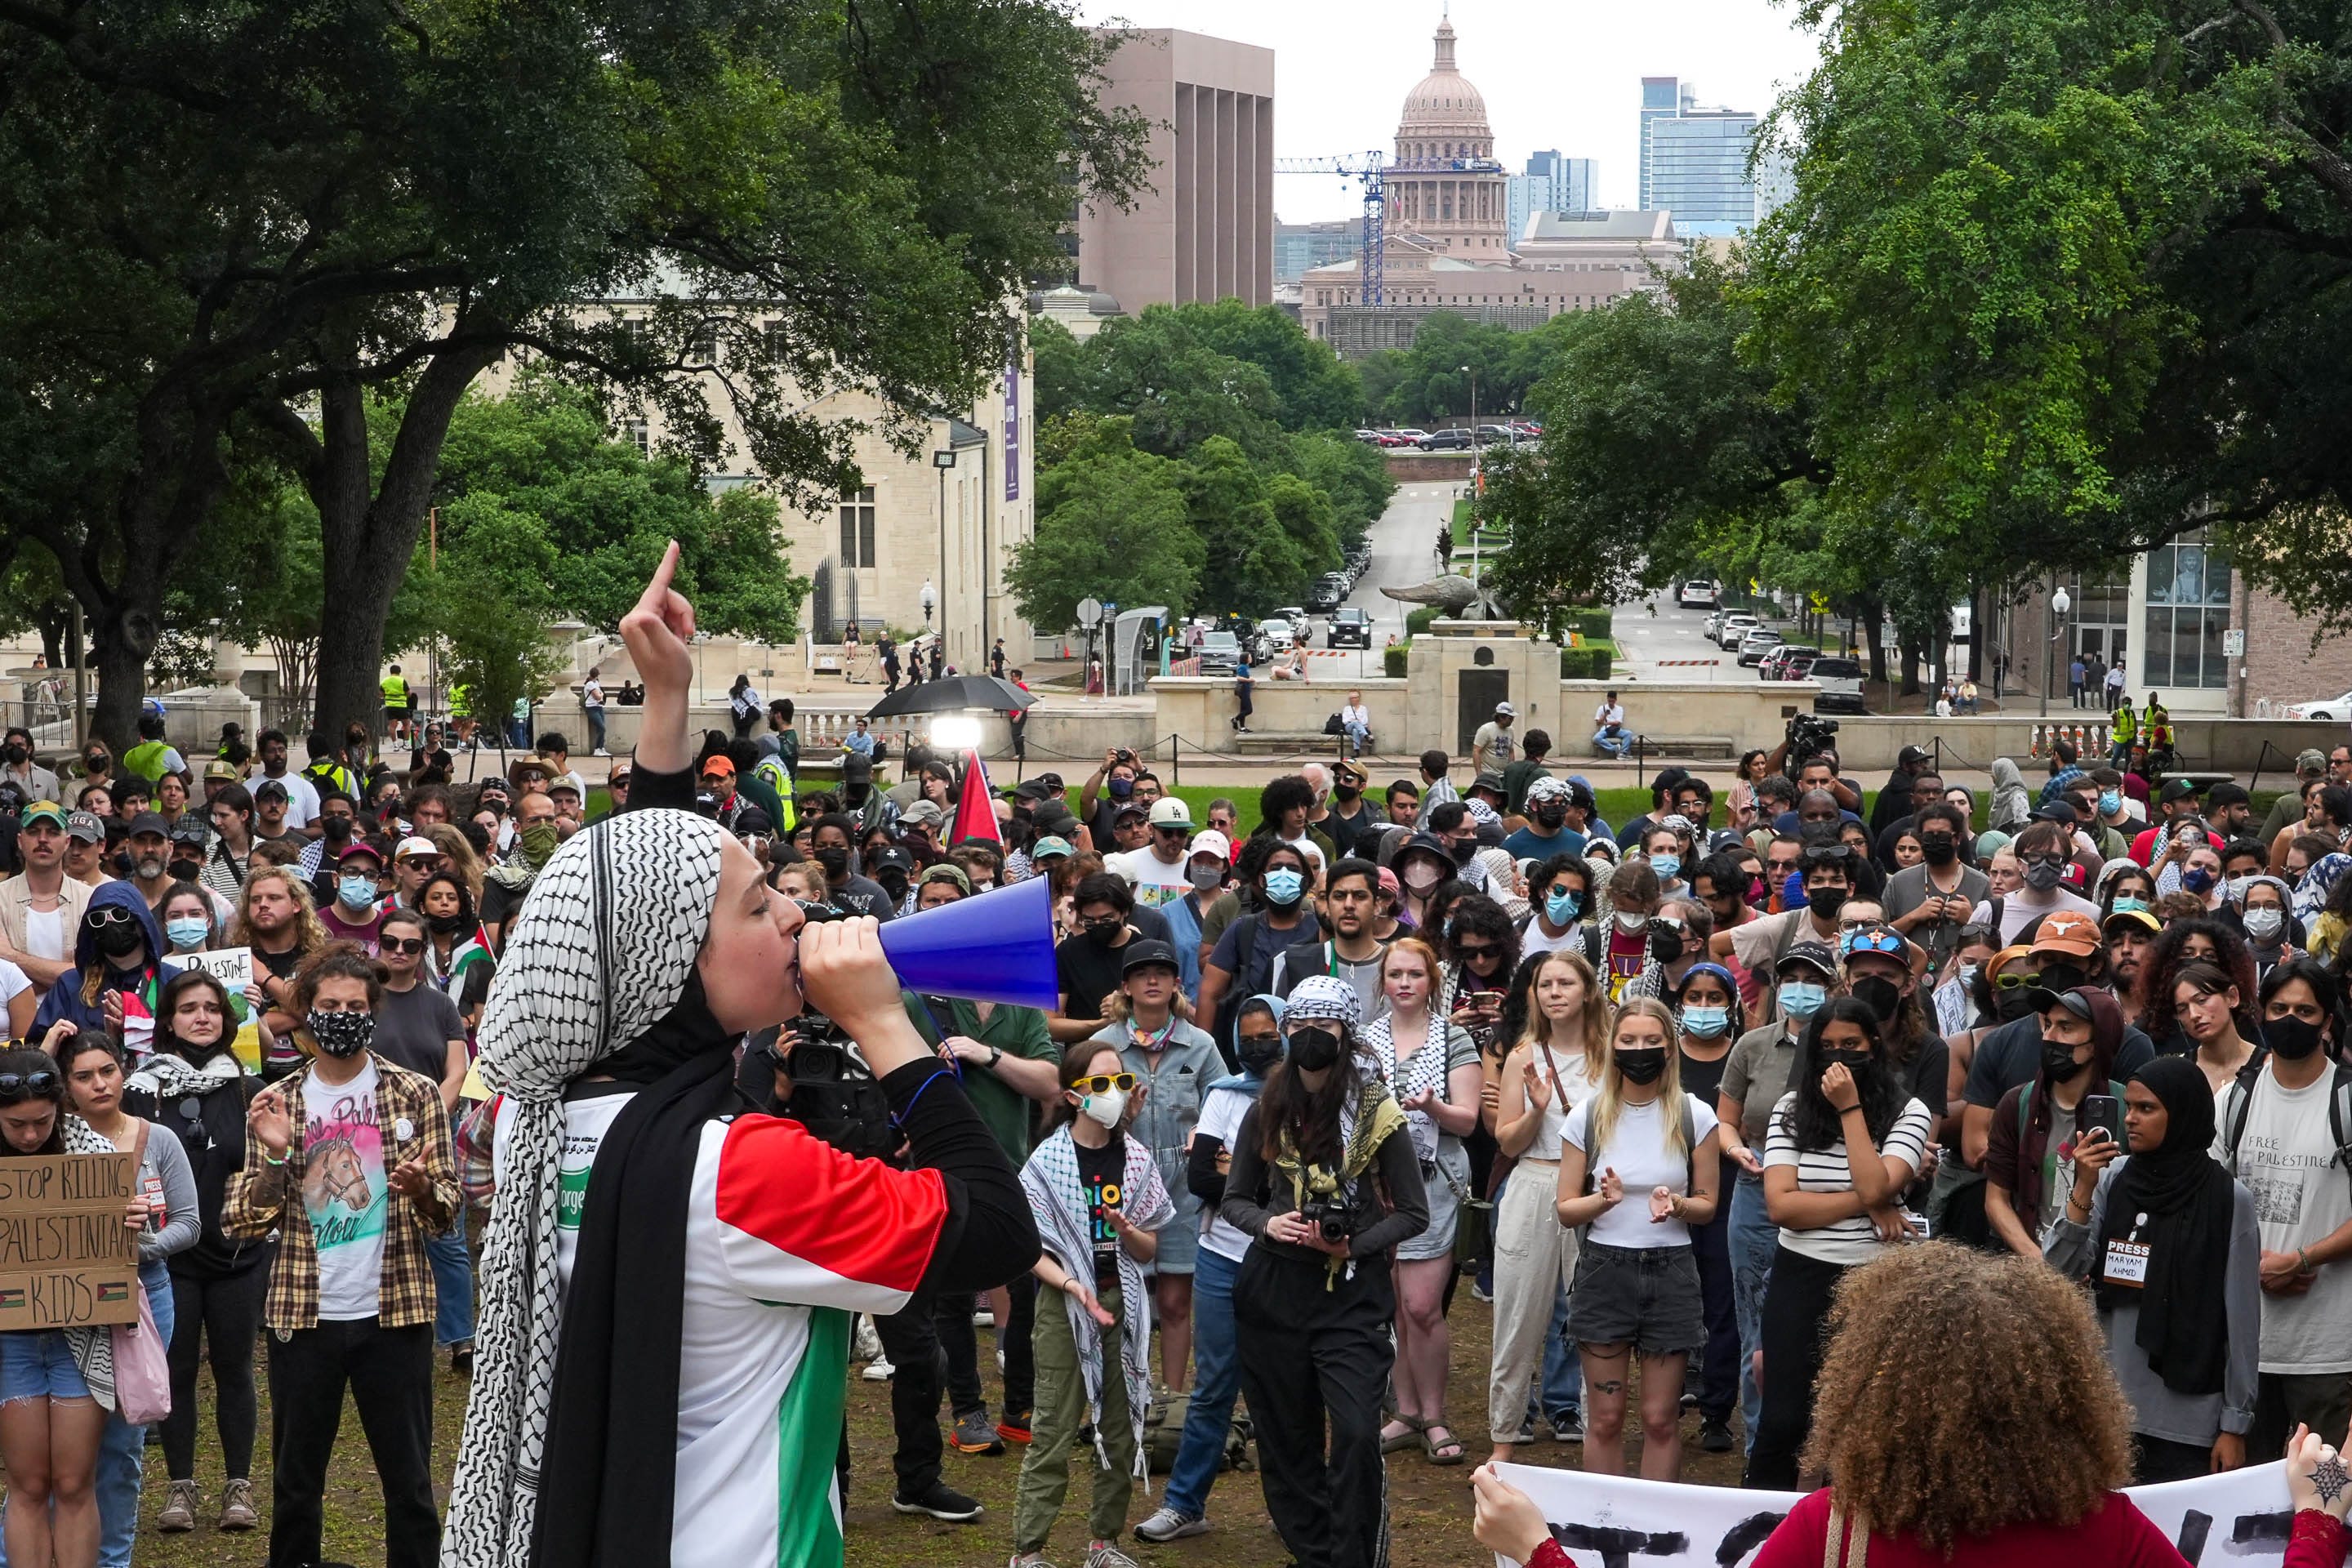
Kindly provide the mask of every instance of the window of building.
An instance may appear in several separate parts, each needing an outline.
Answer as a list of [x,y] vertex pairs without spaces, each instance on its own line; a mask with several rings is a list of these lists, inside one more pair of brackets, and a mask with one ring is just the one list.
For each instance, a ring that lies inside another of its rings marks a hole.
[[708,321],[697,324],[688,343],[688,356],[690,363],[703,364],[715,364],[718,357],[718,339],[716,324]]
[[641,457],[649,456],[649,424],[645,418],[632,417],[619,421],[619,439],[634,446]]
[[876,490],[869,486],[844,492],[839,508],[840,528],[839,561],[845,568],[869,568],[877,565],[876,541]]
[[2228,685],[2229,665],[2221,651],[2222,637],[2230,624],[2231,561],[2227,552],[2210,542],[2208,531],[2200,529],[2149,552],[2146,558],[2147,587],[2143,669],[2144,684],[2151,689],[2221,689]]

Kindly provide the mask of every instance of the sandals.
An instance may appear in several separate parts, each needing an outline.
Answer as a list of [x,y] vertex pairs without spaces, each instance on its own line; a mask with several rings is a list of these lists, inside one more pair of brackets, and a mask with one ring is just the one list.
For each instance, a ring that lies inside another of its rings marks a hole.
[[1383,1457],[1418,1446],[1426,1447],[1426,1439],[1423,1423],[1415,1417],[1400,1414],[1394,1419],[1407,1427],[1405,1431],[1392,1435],[1383,1432],[1380,1441],[1380,1451]]
[[[1420,1424],[1422,1442],[1426,1461],[1434,1466],[1444,1467],[1458,1466],[1465,1462],[1465,1453],[1463,1444],[1451,1431],[1450,1426],[1442,1419]],[[1437,1430],[1445,1430],[1449,1435],[1444,1439],[1436,1439],[1431,1434]]]

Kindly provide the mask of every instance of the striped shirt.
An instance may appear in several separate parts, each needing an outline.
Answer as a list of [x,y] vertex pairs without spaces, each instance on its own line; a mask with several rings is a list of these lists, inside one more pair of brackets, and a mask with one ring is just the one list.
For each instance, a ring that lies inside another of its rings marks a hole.
[[[1782,1096],[1774,1108],[1763,1157],[1764,1167],[1795,1167],[1800,1193],[1852,1193],[1854,1183],[1843,1138],[1821,1149],[1801,1150],[1785,1122],[1793,1113],[1797,1095],[1792,1091]],[[1822,1262],[1843,1266],[1870,1262],[1885,1249],[1867,1213],[1849,1216],[1818,1228],[1801,1230],[1781,1227],[1779,1243],[1790,1251]],[[1880,1155],[1902,1160],[1915,1173],[1919,1169],[1931,1124],[1929,1110],[1916,1099],[1907,1100],[1879,1148]]]

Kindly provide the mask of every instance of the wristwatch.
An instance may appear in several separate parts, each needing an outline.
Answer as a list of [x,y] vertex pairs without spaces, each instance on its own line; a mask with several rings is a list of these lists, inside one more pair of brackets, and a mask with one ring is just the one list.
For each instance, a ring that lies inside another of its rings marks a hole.
[[987,1068],[992,1071],[997,1068],[1003,1058],[1002,1048],[992,1046],[990,1057],[986,1064]]

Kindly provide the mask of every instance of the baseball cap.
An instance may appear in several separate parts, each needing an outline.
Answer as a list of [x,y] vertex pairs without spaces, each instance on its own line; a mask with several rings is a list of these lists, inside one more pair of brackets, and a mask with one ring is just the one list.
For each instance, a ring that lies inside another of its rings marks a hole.
[[239,781],[240,776],[237,767],[225,758],[215,758],[206,764],[203,776],[206,780]]
[[191,845],[203,849],[208,843],[207,832],[202,824],[184,816],[170,831],[169,837],[173,844]]
[[1033,779],[1023,782],[1006,793],[1013,798],[1033,802],[1046,798],[1049,792],[1040,781]]
[[2112,931],[2119,923],[2136,926],[2152,935],[2161,932],[2162,924],[2152,912],[2143,910],[2125,910],[2110,912],[2102,922],[2102,931]]
[[1500,718],[1516,718],[1516,710],[1511,703],[1505,701],[1496,703],[1494,712],[1495,716]]
[[383,863],[383,857],[373,845],[363,840],[356,838],[343,849],[338,859],[338,864],[347,864],[356,858],[364,858],[375,862],[380,868]]
[[841,776],[845,784],[871,782],[872,763],[870,757],[863,753],[852,752],[845,754],[841,763]]
[[2176,801],[2193,797],[2197,792],[2195,784],[2184,779],[2175,778],[2165,783],[2158,793],[2159,804],[2167,804]]
[[2086,1021],[2093,1021],[2095,1013],[2084,988],[2076,987],[2063,993],[2040,993],[2040,996],[2046,997],[2042,1009],[2046,1011],[2053,1007],[2063,1008],[2077,1017]]
[[1834,979],[1838,972],[1838,962],[1835,954],[1827,944],[1814,942],[1799,942],[1791,944],[1781,955],[1775,973],[1784,972],[1791,963],[1801,963],[1811,967],[1825,978]]
[[969,878],[961,868],[951,863],[942,862],[927,868],[919,879],[919,886],[937,882],[948,882],[959,889],[962,894],[969,896],[972,891]]
[[1041,863],[1048,859],[1071,857],[1075,852],[1074,847],[1066,838],[1050,835],[1036,840],[1029,854],[1033,864]]
[[887,869],[894,869],[911,874],[915,868],[914,858],[906,848],[897,846],[887,846],[876,854],[870,871],[876,873]]
[[1350,759],[1341,758],[1331,763],[1331,770],[1335,777],[1347,776],[1360,784],[1368,781],[1369,775],[1363,767]]
[[1063,779],[1057,773],[1048,772],[1036,775],[1035,783],[1048,792],[1060,792],[1066,788]]
[[394,858],[395,861],[416,856],[440,856],[440,847],[430,839],[421,837],[413,836],[401,840],[394,849]]
[[1931,760],[1932,754],[1928,750],[1916,744],[1910,744],[1903,747],[1898,753],[1897,765],[1901,766]]
[[1129,818],[1148,816],[1150,808],[1143,803],[1130,798],[1118,805],[1112,819],[1116,822]]
[[68,824],[63,809],[55,802],[38,801],[28,805],[19,816],[20,826],[29,826],[38,821],[47,821],[63,831],[68,829]]
[[2326,752],[2312,747],[2298,752],[2294,764],[2297,774],[2307,779],[2320,776],[2326,772],[2327,765]]
[[290,800],[290,795],[283,781],[273,779],[265,779],[255,787],[252,793],[254,800],[257,803],[267,799]]
[[2057,952],[2079,958],[2087,958],[2101,950],[2102,944],[2098,926],[2090,916],[2072,910],[2059,910],[2043,917],[2030,944],[2032,952]]
[[1191,839],[1187,857],[1213,854],[1222,860],[1230,860],[1232,848],[1229,839],[1220,831],[1213,828],[1202,830]]
[[714,754],[700,765],[699,773],[701,776],[733,776],[737,771],[732,760],[723,754]]
[[1188,805],[1181,798],[1171,795],[1155,802],[1150,809],[1150,821],[1154,827],[1166,826],[1190,829],[1192,826]]
[[1129,942],[1122,962],[1121,972],[1123,975],[1139,968],[1156,965],[1181,972],[1173,947],[1167,942],[1151,939]]
[[938,826],[944,820],[944,813],[937,803],[927,799],[921,799],[912,803],[901,811],[900,818],[903,823],[911,825]]
[[103,841],[105,835],[105,826],[95,814],[83,810],[76,810],[67,815],[66,826],[69,837],[86,843],[96,843]]
[[147,834],[168,837],[170,828],[159,813],[144,812],[135,815],[129,826],[129,834],[132,837]]

